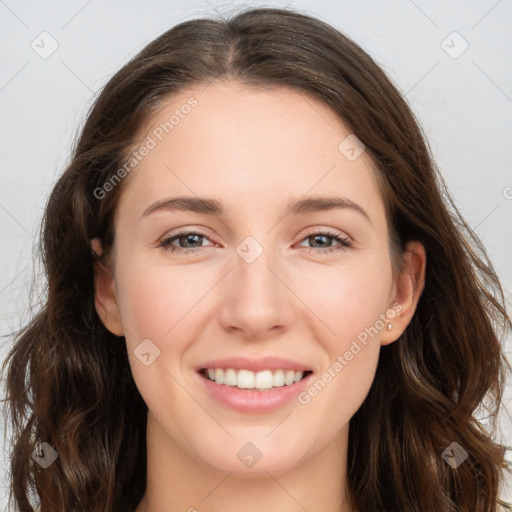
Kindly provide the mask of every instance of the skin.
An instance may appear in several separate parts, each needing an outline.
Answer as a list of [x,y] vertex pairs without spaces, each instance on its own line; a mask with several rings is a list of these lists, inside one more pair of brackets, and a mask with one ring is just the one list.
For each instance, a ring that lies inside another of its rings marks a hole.
[[[396,341],[411,320],[423,287],[426,258],[422,244],[410,242],[402,274],[392,275],[385,208],[368,151],[351,162],[337,148],[350,132],[327,105],[286,88],[252,88],[230,81],[189,89],[170,99],[140,133],[145,137],[193,95],[199,103],[135,168],[125,182],[115,217],[116,241],[109,261],[95,267],[96,309],[107,329],[125,338],[133,377],[149,409],[147,428],[148,486],[137,512],[191,511],[348,511],[345,488],[349,421],[365,399],[374,378],[380,347]],[[272,413],[253,414],[237,412],[220,405],[205,393],[194,369],[200,364],[217,357],[275,355],[309,364],[318,378],[344,353],[360,333],[386,314],[393,328],[380,330],[307,405],[295,400]],[[226,207],[223,217],[183,211],[158,211],[141,218],[144,211],[157,200],[184,195],[214,198]],[[361,206],[370,219],[350,208],[319,211],[300,215],[285,215],[289,200],[336,193]],[[186,239],[172,242],[182,253],[159,247],[158,242],[185,229],[202,231],[208,238],[194,238],[187,254]],[[235,248],[250,234],[264,250],[251,264],[238,255]],[[133,353],[147,337],[160,349],[160,355],[147,367]],[[236,453],[249,441],[263,454],[251,469],[240,462]],[[325,254],[322,249],[341,246],[334,238],[308,238],[327,229],[352,241],[352,247]],[[102,251],[99,239],[91,242],[98,255]]]

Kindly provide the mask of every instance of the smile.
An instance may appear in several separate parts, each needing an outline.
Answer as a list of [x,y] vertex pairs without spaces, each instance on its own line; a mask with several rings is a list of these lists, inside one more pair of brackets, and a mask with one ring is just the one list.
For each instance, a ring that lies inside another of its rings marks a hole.
[[263,391],[284,386],[290,386],[300,381],[312,372],[308,371],[279,369],[274,370],[269,369],[261,371],[255,372],[245,369],[241,369],[237,370],[233,368],[205,368],[199,371],[202,376],[217,384],[234,387],[241,389],[250,389]]

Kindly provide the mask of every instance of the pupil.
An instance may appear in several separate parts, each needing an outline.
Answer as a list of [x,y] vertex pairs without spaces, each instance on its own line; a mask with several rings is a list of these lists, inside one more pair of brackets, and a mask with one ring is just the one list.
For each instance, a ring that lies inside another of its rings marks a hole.
[[[194,237],[196,238],[202,236],[200,235],[192,234],[182,237],[181,239],[186,241],[185,244],[188,248],[189,245],[187,244],[192,243],[193,245],[194,241],[193,239]],[[197,243],[197,240],[196,241]]]
[[[328,236],[324,235],[316,235],[312,237],[311,237],[316,243],[316,240],[320,239],[324,239],[324,242],[326,238],[330,238]],[[320,243],[322,243],[321,241]]]

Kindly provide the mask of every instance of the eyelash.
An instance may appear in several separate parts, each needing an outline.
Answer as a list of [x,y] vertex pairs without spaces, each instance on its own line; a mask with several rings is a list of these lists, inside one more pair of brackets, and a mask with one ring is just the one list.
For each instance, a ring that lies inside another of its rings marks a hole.
[[[325,254],[337,251],[343,251],[352,247],[352,242],[348,239],[326,229],[320,232],[314,232],[305,236],[301,241],[301,242],[315,236],[325,236],[339,242],[339,245],[333,247],[321,249],[312,247],[309,252],[314,251],[318,254]],[[196,235],[211,241],[207,235],[198,231],[184,231],[164,239],[159,243],[158,247],[163,248],[163,249],[172,253],[179,252],[185,252],[188,254],[192,253],[199,254],[201,248],[182,248],[171,245],[173,241],[185,236],[192,235]]]

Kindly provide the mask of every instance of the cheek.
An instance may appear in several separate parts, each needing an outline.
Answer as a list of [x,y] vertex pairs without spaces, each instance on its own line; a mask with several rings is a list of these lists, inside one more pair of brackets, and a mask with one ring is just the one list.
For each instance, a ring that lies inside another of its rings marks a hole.
[[312,431],[321,433],[321,437],[327,439],[335,436],[343,426],[347,424],[365,400],[373,382],[380,352],[380,330],[381,324],[379,318],[384,301],[374,286],[363,287],[361,281],[352,282],[347,279],[342,292],[339,288],[331,291],[336,299],[326,300],[319,311],[322,319],[335,331],[334,335],[329,334],[320,339],[325,355],[323,366],[307,388],[297,396],[298,402],[305,413],[304,420]]
[[348,362],[346,359],[333,361],[324,371],[313,380],[308,388],[299,394],[298,399],[300,413],[296,414],[296,418],[303,418],[302,422],[310,432],[315,432],[317,442],[321,447],[329,440],[334,439],[348,423],[363,403],[372,385],[378,360],[378,351],[377,347],[366,346]]
[[[183,399],[178,382],[189,379],[186,366],[189,350],[200,336],[204,325],[211,320],[212,311],[204,309],[208,302],[208,294],[217,279],[212,274],[212,270],[191,265],[187,269],[185,265],[171,267],[164,264],[155,265],[134,257],[128,262],[118,265],[118,291],[121,315],[132,374],[142,395],[149,407],[153,404],[156,408],[161,397],[177,405]],[[149,359],[154,360],[148,367],[141,362],[141,354],[150,353]]]
[[173,338],[173,347],[179,339],[176,334],[182,324],[186,324],[194,316],[194,306],[207,291],[209,282],[208,277],[193,270],[188,271],[182,268],[170,269],[162,265],[139,265],[135,263],[124,271],[120,271],[118,291],[121,316],[125,330],[132,343],[145,338],[151,338],[164,341]]
[[120,309],[125,335],[129,361],[133,377],[140,392],[150,411],[161,411],[164,404],[173,404],[174,409],[186,416],[191,406],[190,398],[179,384],[183,379],[181,364],[192,338],[191,327],[198,324],[194,306],[208,289],[208,285],[196,286],[179,270],[170,271],[162,266],[136,265],[132,259],[132,264],[126,273],[119,271],[119,283]]
[[314,314],[317,324],[322,324],[326,327],[325,334],[322,338],[329,347],[329,351],[339,353],[349,340],[355,339],[359,334],[371,330],[373,334],[376,328],[380,331],[383,326],[380,316],[387,310],[392,281],[390,265],[386,265],[383,257],[384,263],[366,264],[360,263],[344,266],[318,268],[315,272],[303,272],[304,276],[296,286],[297,294]]
[[386,312],[392,280],[391,268],[382,257],[383,263],[353,265],[348,268],[329,268],[304,280],[300,292],[306,304],[311,304],[315,314],[311,324],[323,325],[320,335],[318,330],[317,340],[321,343],[326,355],[321,372],[299,398],[299,402],[310,410],[311,418],[331,418],[333,423],[323,427],[334,431],[349,420],[363,402],[372,384],[378,362],[380,347],[380,334],[385,325],[382,316]]

